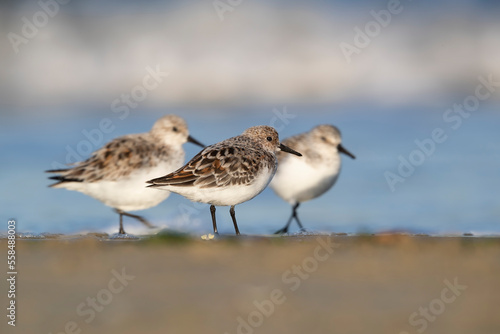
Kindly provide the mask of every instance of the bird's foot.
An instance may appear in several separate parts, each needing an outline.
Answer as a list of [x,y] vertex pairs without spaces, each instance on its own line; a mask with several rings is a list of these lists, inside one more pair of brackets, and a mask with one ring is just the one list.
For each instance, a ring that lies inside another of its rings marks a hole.
[[288,232],[288,227],[282,227],[284,228],[280,229],[273,234],[287,234]]
[[219,233],[215,232],[217,233],[209,233],[201,236],[201,239],[206,241],[218,239],[220,238]]

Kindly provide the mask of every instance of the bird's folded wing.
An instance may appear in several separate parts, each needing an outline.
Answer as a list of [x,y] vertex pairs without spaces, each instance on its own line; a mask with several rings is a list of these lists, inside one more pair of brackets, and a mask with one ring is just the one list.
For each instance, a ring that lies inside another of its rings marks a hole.
[[153,166],[158,162],[160,155],[165,154],[158,146],[138,135],[130,135],[115,139],[100,149],[94,152],[92,156],[86,160],[79,163],[72,168],[45,171],[47,172],[60,174],[57,176],[49,178],[60,182],[57,183],[68,182],[94,182],[104,179],[108,181],[113,181],[125,176],[140,168]]
[[252,183],[261,165],[261,160],[258,152],[249,152],[247,148],[245,154],[241,154],[241,148],[235,147],[208,147],[193,158],[190,162],[180,169],[163,177],[154,179],[147,182],[151,184],[150,187],[173,186],[183,187],[184,186],[197,186],[201,188],[207,188],[224,187],[230,185],[248,185]]

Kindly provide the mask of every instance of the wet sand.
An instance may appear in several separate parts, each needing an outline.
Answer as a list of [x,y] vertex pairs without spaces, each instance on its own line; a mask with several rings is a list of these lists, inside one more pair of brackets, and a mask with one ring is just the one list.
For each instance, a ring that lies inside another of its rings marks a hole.
[[[62,237],[17,241],[17,316],[15,329],[7,325],[6,316],[2,315],[1,333],[198,333],[455,333],[500,333],[500,239],[459,237],[450,238],[389,234],[371,236],[231,237],[207,241],[172,234],[145,240],[110,240],[104,235],[90,235],[82,237]],[[6,280],[1,281],[2,300],[6,300]],[[1,239],[0,249],[7,250],[7,240]]]

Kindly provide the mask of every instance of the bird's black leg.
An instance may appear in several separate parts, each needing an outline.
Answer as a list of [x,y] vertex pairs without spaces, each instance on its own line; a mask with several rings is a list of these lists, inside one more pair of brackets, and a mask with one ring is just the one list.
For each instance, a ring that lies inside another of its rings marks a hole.
[[296,220],[299,226],[301,231],[305,231],[305,230],[298,217],[297,210],[300,204],[301,203],[298,203],[294,206],[293,211],[293,216]]
[[123,216],[122,212],[118,211],[120,210],[115,210],[119,215],[119,234],[126,234],[125,230],[124,232],[123,223]]
[[145,225],[150,228],[154,228],[155,226],[153,225],[144,218],[140,216],[129,213],[122,211],[120,211],[121,214],[129,217],[134,218],[138,220]]
[[285,226],[279,230],[274,233],[277,234],[282,234],[287,233],[290,225],[293,219],[295,218],[301,230],[305,230],[304,229],[301,223],[298,218],[297,213],[297,208],[299,207],[300,203],[296,203],[293,207],[292,210],[292,214],[289,219]]
[[233,204],[230,209],[230,214],[233,221],[234,226],[236,234],[236,235],[240,235],[240,234],[237,223],[235,213],[235,207]]
[[274,233],[275,234],[283,234],[288,232],[289,226],[290,225],[292,221],[295,216],[294,212],[292,209],[292,214],[289,219],[285,226]]
[[126,216],[137,219],[138,220],[145,225],[150,228],[154,228],[155,226],[148,222],[147,220],[140,216],[125,212],[121,210],[117,209],[114,211],[120,215],[120,225],[119,234],[126,234],[123,227],[123,216]]
[[210,208],[210,210],[212,218],[214,234],[218,235],[218,231],[217,229],[215,213],[216,213],[216,209],[214,205],[211,205]]

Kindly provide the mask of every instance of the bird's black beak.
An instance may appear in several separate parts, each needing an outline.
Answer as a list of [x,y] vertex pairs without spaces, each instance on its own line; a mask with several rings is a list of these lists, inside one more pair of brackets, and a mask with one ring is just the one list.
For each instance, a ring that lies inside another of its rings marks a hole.
[[203,148],[206,146],[204,145],[192,137],[190,136],[189,135],[187,141],[191,143],[195,144]]
[[302,154],[282,144],[281,143],[279,147],[280,149],[280,150],[285,152],[293,154],[298,156],[302,156]]
[[341,153],[343,153],[347,155],[353,159],[356,159],[356,157],[346,149],[340,144],[338,146],[338,151]]

